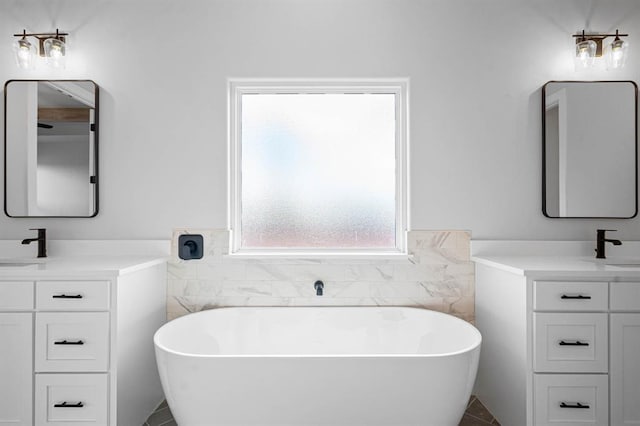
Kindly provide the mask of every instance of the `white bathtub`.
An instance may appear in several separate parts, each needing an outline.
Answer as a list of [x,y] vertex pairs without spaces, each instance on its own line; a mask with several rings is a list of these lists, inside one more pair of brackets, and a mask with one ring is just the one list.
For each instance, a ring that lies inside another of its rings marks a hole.
[[288,426],[320,425],[369,426],[405,426],[412,425],[453,426],[458,424],[465,410],[476,376],[481,340],[479,331],[469,323],[449,315],[423,309],[392,307],[250,307],[214,309],[184,316],[162,326],[154,336],[158,366],[163,388],[169,405],[179,426],[259,425]]

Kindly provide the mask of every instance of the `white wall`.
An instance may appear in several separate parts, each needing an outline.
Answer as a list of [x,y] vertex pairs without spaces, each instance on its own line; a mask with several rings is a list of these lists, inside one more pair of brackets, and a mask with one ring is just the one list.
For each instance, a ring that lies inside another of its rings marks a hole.
[[[636,0],[178,0],[101,0],[82,2],[74,0],[3,0],[0,4],[0,28],[4,29],[5,42],[0,44],[0,81],[12,78],[89,78],[101,85],[100,138],[100,214],[94,219],[0,219],[0,238],[23,238],[34,225],[49,227],[51,238],[168,238],[173,227],[225,228],[226,224],[226,133],[226,77],[410,77],[412,228],[417,229],[471,229],[474,238],[535,239],[592,239],[597,227],[617,228],[621,239],[640,239],[640,219],[620,221],[546,219],[541,213],[541,146],[540,87],[550,79],[640,79],[640,3]],[[583,28],[601,31],[619,30],[630,33],[632,57],[623,71],[575,73],[571,56],[575,41],[570,35]],[[10,34],[22,30],[45,31],[57,28],[71,32],[67,70],[27,72],[17,70],[11,57]]]

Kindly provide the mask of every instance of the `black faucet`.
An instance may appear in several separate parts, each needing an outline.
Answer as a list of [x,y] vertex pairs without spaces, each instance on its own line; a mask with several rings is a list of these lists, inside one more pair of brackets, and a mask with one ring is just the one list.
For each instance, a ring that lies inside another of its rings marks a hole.
[[318,296],[322,296],[323,294],[324,283],[320,280],[319,280],[314,283],[314,287],[316,291],[316,295]]
[[623,244],[620,240],[614,239],[607,239],[605,234],[607,231],[614,232],[617,230],[612,230],[598,229],[597,232],[597,242],[596,240],[597,245],[595,250],[596,252],[596,258],[601,259],[606,259],[605,252],[605,242],[609,242],[616,246]]
[[21,243],[24,245],[29,244],[32,242],[37,241],[38,245],[38,253],[37,258],[47,258],[46,241],[46,229],[42,228],[38,228],[36,229],[29,229],[32,230],[37,230],[38,234],[37,238],[24,239]]

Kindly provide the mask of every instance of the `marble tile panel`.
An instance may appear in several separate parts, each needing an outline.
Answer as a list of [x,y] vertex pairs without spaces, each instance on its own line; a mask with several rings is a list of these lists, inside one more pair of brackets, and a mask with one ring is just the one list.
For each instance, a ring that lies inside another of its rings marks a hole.
[[408,234],[408,248],[424,249],[447,248],[455,248],[457,244],[457,233],[460,231],[410,231]]
[[267,307],[272,306],[291,306],[291,299],[289,298],[262,296],[233,296],[231,297],[221,297],[205,301],[204,299],[194,306],[201,306],[197,311],[204,310],[225,307],[240,307],[249,306],[258,307],[263,306]]
[[[371,282],[359,281],[357,282],[331,282],[325,283],[324,292],[325,297],[342,299],[349,298],[368,298],[385,299],[408,298],[421,298],[434,297],[435,291],[431,291],[421,282],[408,281],[406,282],[394,281],[393,283],[381,282]],[[457,290],[456,296],[461,294],[461,290]]]
[[351,264],[345,266],[344,273],[344,281],[390,281],[394,280],[394,271],[397,266],[388,264]]
[[420,281],[419,284],[424,293],[428,297],[436,297],[449,298],[453,297],[455,298],[462,297],[463,293],[463,289],[459,287],[459,283],[452,281]]
[[372,298],[360,297],[339,298],[327,297],[316,297],[298,298],[292,299],[292,306],[378,306],[376,302]]
[[469,231],[457,231],[456,234],[456,244],[457,248],[462,249],[469,250],[471,241],[471,232]]
[[317,280],[340,281],[344,280],[346,267],[342,265],[295,265],[291,264],[287,265],[263,265],[254,264],[250,265],[246,265],[246,279],[251,281],[264,280],[287,281],[302,281],[306,280],[312,282]]
[[241,281],[246,280],[246,265],[242,264],[212,263],[205,262],[196,264],[197,276],[200,279],[228,281]]
[[216,230],[218,231],[213,231],[209,234],[210,242],[214,248],[227,249],[226,252],[230,246],[230,232],[226,230]]
[[461,295],[464,296],[473,296],[475,293],[475,279],[476,278],[472,277],[468,279],[463,278],[458,280],[458,285],[461,290]]
[[372,283],[363,281],[351,281],[349,282],[339,281],[337,282],[326,282],[324,289],[324,297],[331,298],[338,298],[342,299],[349,298],[367,298],[371,296],[371,287]]
[[444,302],[445,304],[446,312],[468,321],[472,321],[474,318],[474,308],[475,298],[472,296],[464,296],[457,298],[446,298]]
[[[297,298],[316,297],[316,291],[314,287],[314,282],[306,281],[271,281],[272,287],[272,294],[274,297]],[[325,295],[330,296],[326,292],[337,287],[342,283],[334,282],[324,281],[325,287]]]
[[433,310],[443,312],[445,307],[443,298],[433,297],[400,298],[383,298],[379,297],[370,299],[374,302],[375,306],[399,306],[420,308]]
[[452,263],[445,265],[445,277],[448,276],[460,278],[472,278],[475,274],[475,270],[473,262],[465,262],[463,263]]
[[175,296],[169,296],[167,299],[167,320],[172,320],[179,317],[187,314],[190,312],[185,306],[181,304]]
[[177,294],[178,296],[201,297],[217,297],[221,295],[222,291],[223,284],[218,281],[206,280],[187,280],[186,284],[183,290],[182,294]]
[[441,264],[460,263],[469,262],[470,258],[470,254],[461,249],[455,248],[440,248],[436,249],[410,249],[410,253],[413,257],[414,264]]
[[167,295],[169,296],[178,295],[182,295],[186,286],[187,280],[185,279],[170,279],[170,277],[167,281]]
[[383,283],[372,283],[370,291],[370,296],[377,299],[400,299],[398,298],[423,299],[433,297],[435,295],[430,294],[422,283],[413,281],[404,282],[398,281],[399,282],[394,282],[390,285]]
[[195,279],[198,277],[196,263],[191,262],[179,261],[169,261],[167,268],[167,273],[168,279],[178,280],[181,279]]
[[[182,233],[201,233],[205,241],[205,258],[197,261],[183,261],[174,256],[169,263],[168,272],[169,280],[168,317],[173,318],[191,312],[224,306],[360,306],[414,306],[446,312],[473,321],[473,300],[475,283],[473,265],[469,260],[471,234],[467,231],[411,231],[408,235],[410,257],[398,259],[355,259],[341,258],[311,259],[271,258],[239,258],[228,255],[229,232],[225,230],[189,229],[174,230],[174,255],[177,236]],[[319,279],[325,282],[324,296],[317,297],[312,283]]]
[[446,266],[443,264],[418,264],[414,265],[396,265],[394,268],[394,281],[417,281],[426,280],[439,281],[444,279],[444,277]]
[[222,283],[221,288],[220,297],[282,297],[281,295],[274,295],[273,289],[274,287],[274,283],[269,281],[252,281],[230,282],[226,282]]

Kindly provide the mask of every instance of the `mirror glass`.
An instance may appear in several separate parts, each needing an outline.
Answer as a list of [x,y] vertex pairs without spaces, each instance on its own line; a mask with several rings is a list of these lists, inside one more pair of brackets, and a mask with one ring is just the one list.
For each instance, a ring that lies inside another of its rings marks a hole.
[[97,183],[98,137],[97,127],[98,111],[98,86],[90,80],[10,80],[5,85],[5,213],[11,217],[94,217],[98,211],[98,187]]
[[592,82],[570,81],[551,81],[544,85],[542,92],[543,152],[543,214],[552,218],[631,218],[637,214],[637,85],[630,81],[610,81]]

